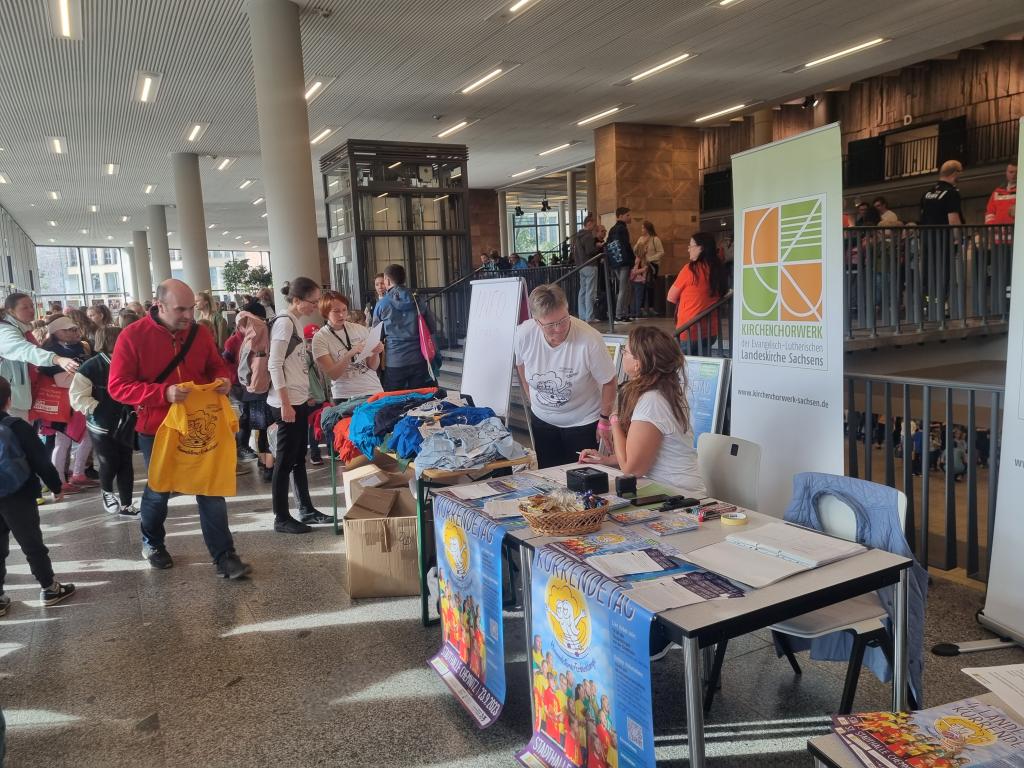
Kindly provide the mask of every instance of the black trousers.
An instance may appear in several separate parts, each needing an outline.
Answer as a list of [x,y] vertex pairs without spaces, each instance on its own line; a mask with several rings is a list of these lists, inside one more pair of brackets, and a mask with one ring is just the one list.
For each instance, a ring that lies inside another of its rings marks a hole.
[[541,420],[531,415],[531,425],[539,469],[577,462],[581,451],[587,448],[597,449],[597,422],[573,427],[557,427]]
[[314,510],[309,493],[305,462],[308,445],[308,420],[313,408],[306,404],[293,406],[296,419],[292,422],[281,421],[281,410],[274,408],[270,408],[274,421],[278,425],[276,452],[271,485],[273,510],[276,521],[285,521],[291,517],[289,510],[289,481],[293,478],[298,501],[300,514]]
[[54,583],[54,575],[50,558],[42,537],[38,507],[34,493],[26,493],[22,490],[0,501],[0,593],[6,577],[6,560],[9,553],[9,534],[13,534],[28,562],[32,574],[43,589],[49,588]]
[[396,366],[390,365],[386,368],[382,385],[385,391],[392,391],[421,388],[432,386],[434,382],[429,373],[426,360],[415,364],[403,366]]
[[117,492],[120,502],[124,506],[131,504],[134,490],[133,447],[121,443],[108,434],[104,435],[93,432],[91,434],[94,451],[98,462],[98,471],[101,488],[104,492],[112,493]]

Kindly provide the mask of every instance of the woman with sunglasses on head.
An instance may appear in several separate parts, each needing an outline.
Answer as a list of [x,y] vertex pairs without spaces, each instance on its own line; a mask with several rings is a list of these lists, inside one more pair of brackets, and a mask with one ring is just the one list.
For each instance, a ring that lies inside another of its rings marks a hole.
[[686,391],[687,387],[685,360],[678,344],[665,332],[653,326],[639,326],[630,332],[624,352],[623,367],[628,379],[619,394],[617,411],[610,418],[614,453],[608,457],[588,449],[581,454],[580,461],[618,467],[625,473],[649,478],[698,499],[708,495],[699,470]]
[[580,451],[598,446],[599,437],[610,437],[609,417],[616,391],[616,371],[601,334],[586,323],[570,315],[566,297],[559,285],[539,285],[530,293],[529,304],[532,317],[518,326],[514,340],[515,360],[521,385],[531,411],[531,428],[539,466],[543,468],[576,462]]

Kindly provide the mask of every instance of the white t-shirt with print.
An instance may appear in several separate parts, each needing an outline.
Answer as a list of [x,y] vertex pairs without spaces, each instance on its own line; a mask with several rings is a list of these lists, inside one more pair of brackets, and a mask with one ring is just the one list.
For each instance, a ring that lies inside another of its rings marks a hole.
[[650,479],[682,491],[685,495],[696,498],[703,498],[708,495],[699,469],[692,431],[683,431],[672,410],[670,404],[661,392],[651,390],[640,396],[632,414],[631,423],[642,421],[653,424],[662,434],[662,442],[654,463],[646,475]]
[[[268,368],[271,379],[271,384],[267,400],[268,405],[275,408],[281,408],[280,389],[287,389],[290,404],[294,406],[306,403],[310,395],[309,382],[309,361],[298,323],[289,313],[282,314],[271,324],[270,345]],[[290,355],[286,355],[290,341],[297,334],[299,341]]]
[[[327,355],[334,363],[348,355],[349,349],[365,342],[369,335],[368,329],[358,324],[345,323],[342,329],[334,330],[327,324],[315,334],[312,340],[312,350],[314,362]],[[383,391],[377,373],[366,366],[365,362],[356,362],[352,361],[340,378],[332,380],[332,398],[346,398],[366,396]]]
[[601,387],[616,378],[616,371],[603,339],[598,331],[573,316],[570,330],[564,342],[556,347],[551,347],[544,337],[542,329],[532,318],[517,326],[514,344],[516,364],[524,366],[532,413],[539,419],[556,427],[571,427],[587,425],[598,420],[601,406]]

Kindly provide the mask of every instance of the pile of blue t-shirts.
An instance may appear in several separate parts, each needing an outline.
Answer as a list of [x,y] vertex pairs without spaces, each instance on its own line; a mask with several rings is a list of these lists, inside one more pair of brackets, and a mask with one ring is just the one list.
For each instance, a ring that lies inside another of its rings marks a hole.
[[497,417],[481,420],[477,425],[454,424],[423,439],[415,464],[417,476],[428,468],[457,470],[481,467],[491,462],[522,457],[527,454],[525,449],[514,441],[509,431]]
[[[420,427],[431,419],[416,416],[405,416],[395,423],[386,448],[402,458],[413,458],[418,454],[423,440]],[[485,407],[458,407],[452,406],[439,421],[440,426],[449,426],[458,424],[475,425],[495,415],[492,409]]]
[[376,448],[383,443],[385,434],[375,434],[375,417],[382,408],[389,408],[400,403],[408,404],[406,410],[415,406],[424,401],[433,399],[435,395],[419,393],[408,393],[399,395],[387,396],[375,401],[361,405],[353,412],[349,430],[349,440],[368,458],[372,458]]

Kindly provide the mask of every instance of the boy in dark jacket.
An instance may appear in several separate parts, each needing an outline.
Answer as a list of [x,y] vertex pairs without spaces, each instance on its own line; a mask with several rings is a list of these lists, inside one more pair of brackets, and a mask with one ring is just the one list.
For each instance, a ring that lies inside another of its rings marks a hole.
[[11,387],[7,380],[0,376],[0,422],[10,430],[25,456],[31,474],[14,493],[0,497],[0,616],[6,615],[11,603],[10,597],[1,591],[6,575],[6,559],[9,553],[9,535],[13,534],[28,562],[31,572],[41,586],[40,600],[46,607],[60,602],[76,592],[74,584],[62,584],[55,579],[47,548],[43,542],[37,500],[42,493],[40,479],[51,489],[57,502],[63,498],[62,485],[57,472],[50,460],[47,451],[31,425],[20,418],[8,416],[7,411],[11,397]]

